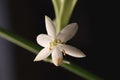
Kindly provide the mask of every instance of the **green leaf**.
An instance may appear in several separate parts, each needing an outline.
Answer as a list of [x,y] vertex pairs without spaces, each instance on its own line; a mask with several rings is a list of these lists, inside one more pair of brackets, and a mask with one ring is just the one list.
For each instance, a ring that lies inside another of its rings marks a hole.
[[26,49],[27,50],[36,54],[40,51],[41,47],[37,45],[36,45],[33,43],[23,38],[8,31],[2,28],[0,28],[0,36],[9,41],[21,47]]
[[73,73],[74,73],[83,78],[86,80],[103,80],[103,79],[91,73],[84,69],[79,66],[76,65],[72,63],[70,64],[63,64],[60,66]]
[[59,31],[67,25],[69,21],[74,8],[77,1],[78,0],[52,0],[55,12],[56,16],[56,23],[57,29],[57,33],[59,33]]
[[61,29],[68,24],[69,21],[74,8],[77,1],[78,0],[63,0],[64,2],[63,1],[63,6],[61,6],[61,13],[60,11],[61,17]]

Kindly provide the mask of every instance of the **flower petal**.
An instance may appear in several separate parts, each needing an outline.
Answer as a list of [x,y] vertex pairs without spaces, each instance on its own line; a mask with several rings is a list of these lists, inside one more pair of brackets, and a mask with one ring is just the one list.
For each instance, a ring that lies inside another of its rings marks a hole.
[[62,63],[63,57],[61,51],[60,52],[59,48],[55,48],[52,53],[52,60],[55,65],[58,66]]
[[47,16],[45,16],[45,20],[46,28],[48,35],[53,36],[51,37],[55,37],[56,33],[56,29],[54,24],[52,20]]
[[63,44],[62,47],[66,54],[67,54],[74,57],[79,57],[77,58],[81,57],[85,57],[86,55],[80,50],[74,47],[67,45]]
[[73,23],[66,26],[66,27],[62,29],[62,30],[57,37],[59,39],[63,42],[65,42],[69,40],[74,36],[78,29],[78,27],[77,23]]
[[37,43],[42,46],[45,47],[50,47],[50,42],[52,42],[52,37],[45,34],[41,34],[37,36]]
[[43,48],[38,54],[35,58],[34,61],[38,61],[42,60],[46,58],[50,55],[51,52],[49,48]]

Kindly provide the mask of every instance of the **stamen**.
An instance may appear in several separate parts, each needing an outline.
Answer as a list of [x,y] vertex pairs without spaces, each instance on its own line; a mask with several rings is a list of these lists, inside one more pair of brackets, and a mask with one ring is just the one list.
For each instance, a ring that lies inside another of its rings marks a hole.
[[52,42],[50,42],[50,47],[52,47]]
[[52,50],[51,46],[49,49],[50,50]]
[[52,47],[51,49],[52,45],[52,42],[50,42],[50,46],[49,50],[52,50]]
[[[49,49],[51,50],[56,46],[59,44],[62,44],[62,41],[58,39],[56,39],[52,42],[50,42],[50,48]],[[65,54],[65,51],[64,52]]]
[[63,48],[62,52],[64,55],[65,57],[66,53],[64,49]]
[[58,39],[57,38],[57,43],[62,43],[62,41]]

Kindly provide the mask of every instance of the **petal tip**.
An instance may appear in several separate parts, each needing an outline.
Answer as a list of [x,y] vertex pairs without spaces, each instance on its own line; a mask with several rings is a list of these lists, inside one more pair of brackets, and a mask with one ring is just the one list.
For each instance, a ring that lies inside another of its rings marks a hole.
[[86,57],[86,55],[84,54],[82,54],[81,57]]
[[62,58],[58,58],[57,61],[55,61],[53,62],[55,66],[60,66],[62,63]]
[[78,29],[78,24],[77,23],[73,23],[76,28],[77,31]]
[[49,18],[46,14],[45,16],[45,20]]
[[77,57],[79,58],[83,58],[87,56],[83,53],[82,53]]
[[45,21],[52,21],[46,14],[45,16]]
[[76,22],[72,24],[77,25],[78,25]]
[[37,61],[41,61],[41,60],[38,56],[38,54],[33,61],[36,62]]
[[76,27],[74,26],[78,27],[78,25],[75,21],[75,23],[71,23],[70,25],[75,25],[72,27]]
[[39,61],[39,60],[35,58],[33,61],[35,61],[33,62]]
[[58,67],[59,66],[61,66],[57,64],[53,64]]

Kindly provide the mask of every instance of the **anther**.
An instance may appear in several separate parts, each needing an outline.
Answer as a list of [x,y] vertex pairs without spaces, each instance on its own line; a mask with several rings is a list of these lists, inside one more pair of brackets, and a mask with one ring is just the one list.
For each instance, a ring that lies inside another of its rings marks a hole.
[[64,49],[63,48],[62,52],[65,56],[66,54],[66,53]]

